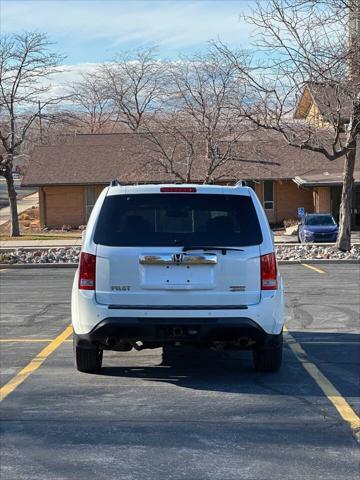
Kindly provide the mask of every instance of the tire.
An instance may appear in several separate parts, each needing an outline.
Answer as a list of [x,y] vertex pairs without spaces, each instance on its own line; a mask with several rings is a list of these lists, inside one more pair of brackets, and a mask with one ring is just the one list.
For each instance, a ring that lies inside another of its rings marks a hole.
[[253,357],[254,367],[256,371],[261,372],[274,372],[278,371],[281,367],[282,363],[282,356],[283,348],[282,344],[274,348],[262,349],[255,349],[253,352]]
[[83,348],[75,344],[74,340],[74,355],[75,367],[78,371],[86,373],[90,373],[99,371],[102,365],[103,351],[98,348]]

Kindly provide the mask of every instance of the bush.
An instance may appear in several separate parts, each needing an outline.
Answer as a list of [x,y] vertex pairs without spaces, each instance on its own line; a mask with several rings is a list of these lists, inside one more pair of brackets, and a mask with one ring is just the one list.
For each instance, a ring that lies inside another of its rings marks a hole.
[[9,259],[9,256],[6,254],[0,254],[0,263],[7,263]]
[[299,224],[299,220],[297,219],[285,219],[283,222],[285,228],[292,226],[297,226]]

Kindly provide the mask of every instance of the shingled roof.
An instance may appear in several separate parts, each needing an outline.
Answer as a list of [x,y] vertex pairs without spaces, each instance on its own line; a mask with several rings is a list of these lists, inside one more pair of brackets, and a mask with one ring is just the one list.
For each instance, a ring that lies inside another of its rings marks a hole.
[[300,97],[295,110],[294,117],[296,119],[301,119],[306,118],[313,102],[317,106],[320,114],[325,120],[333,120],[337,115],[338,109],[341,118],[343,122],[348,123],[351,113],[353,97],[354,97],[351,85],[349,82],[341,84],[336,83],[314,82],[307,83],[301,96]]
[[[314,186],[330,186],[341,185],[343,180],[343,172],[336,163],[332,162],[324,162],[320,168],[316,167],[295,177],[294,180],[299,186],[305,186],[309,187]],[[357,151],[354,173],[354,184],[360,184],[360,148],[358,148]]]
[[[72,185],[105,184],[115,177],[123,184],[140,183],[158,183],[179,181],[175,175],[167,172],[154,160],[160,153],[146,135],[133,133],[124,134],[100,134],[71,136],[63,138],[59,144],[38,146],[34,149],[28,170],[22,182],[23,186]],[[320,154],[287,146],[277,134],[266,134],[262,132],[251,132],[234,144],[232,159],[216,171],[217,182],[230,183],[239,180],[293,179],[315,170],[325,172],[324,165],[331,165],[332,171],[343,172],[343,159],[330,163]],[[207,158],[205,141],[199,137],[195,143],[195,153],[191,181],[200,183],[204,181],[208,159]],[[185,168],[184,151],[181,145],[177,148],[177,169]]]

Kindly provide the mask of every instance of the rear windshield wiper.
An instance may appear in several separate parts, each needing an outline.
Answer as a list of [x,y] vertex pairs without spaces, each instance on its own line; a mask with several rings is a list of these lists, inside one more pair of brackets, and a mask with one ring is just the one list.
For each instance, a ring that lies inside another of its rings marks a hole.
[[215,250],[221,250],[222,254],[222,255],[226,255],[227,250],[228,251],[244,251],[243,249],[239,248],[228,247],[220,246],[184,246],[183,249],[184,252],[192,250],[202,250],[206,251]]

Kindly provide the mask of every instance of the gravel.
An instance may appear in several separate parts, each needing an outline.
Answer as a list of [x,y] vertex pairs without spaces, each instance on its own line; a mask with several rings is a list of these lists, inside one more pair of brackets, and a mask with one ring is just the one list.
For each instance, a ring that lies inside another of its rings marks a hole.
[[360,244],[353,245],[349,252],[341,252],[334,246],[314,244],[299,244],[297,245],[276,245],[276,251],[278,260],[311,260],[315,259],[324,260],[360,260]]
[[0,254],[0,263],[15,264],[56,264],[77,263],[80,251],[80,247],[66,247],[62,248],[51,248],[33,249],[19,248],[5,252]]
[[[0,254],[0,263],[5,264],[71,264],[78,263],[78,259],[80,251],[80,247],[66,247],[62,248],[51,248],[33,249],[19,248],[11,250],[7,250]],[[288,260],[297,261],[317,259],[328,260],[347,260],[351,259],[360,260],[360,244],[353,245],[351,251],[347,252],[341,252],[334,246],[315,244],[309,244],[285,245],[276,245],[276,251],[278,260]]]

